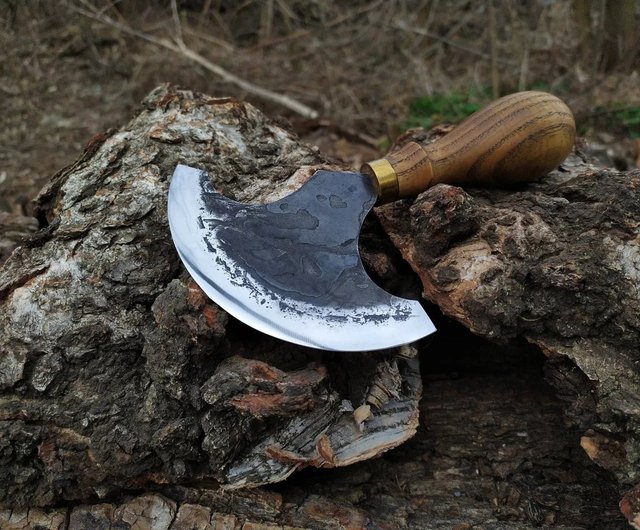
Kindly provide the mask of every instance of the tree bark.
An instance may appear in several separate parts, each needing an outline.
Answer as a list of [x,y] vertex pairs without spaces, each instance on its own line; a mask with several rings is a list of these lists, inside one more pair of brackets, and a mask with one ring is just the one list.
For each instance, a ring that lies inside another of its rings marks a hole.
[[19,243],[24,239],[36,231],[38,227],[38,223],[34,218],[16,214],[12,214],[5,212],[0,212],[0,265],[4,262]]
[[[579,151],[545,179],[519,190],[464,190],[450,186],[438,186],[421,195],[412,205],[397,203],[377,209],[379,219],[402,254],[422,280],[424,296],[476,334],[497,342],[522,338],[539,347],[549,359],[545,366],[547,378],[561,395],[572,401],[565,418],[575,426],[585,430],[579,443],[591,459],[614,474],[620,483],[629,486],[640,482],[640,218],[640,171],[621,172],[595,167]],[[419,132],[399,140],[399,144],[409,140],[428,142],[447,131],[445,127],[426,134]]]
[[636,55],[638,48],[638,38],[636,28],[636,3],[632,0],[606,0],[604,5],[603,14],[604,22],[602,26],[603,35],[602,48],[602,69],[606,72],[622,64],[628,67],[632,64],[632,58]]
[[[638,174],[602,171],[574,157],[565,169],[539,183],[514,191],[466,190],[440,185],[411,201],[383,207],[365,225],[361,241],[363,260],[381,286],[404,296],[421,293],[477,335],[506,344],[498,347],[429,308],[442,331],[416,345],[377,353],[340,354],[315,351],[268,338],[234,320],[207,299],[183,269],[172,246],[166,219],[166,185],[177,162],[205,168],[223,194],[242,201],[267,202],[291,192],[320,167],[342,168],[296,138],[286,125],[243,103],[160,86],[147,97],[138,115],[121,129],[92,139],[81,159],[55,175],[36,200],[40,230],[14,251],[0,270],[0,498],[2,528],[340,528],[527,528],[547,523],[559,528],[619,528],[624,519],[617,506],[624,489],[637,482],[638,342]],[[629,521],[637,514],[632,490],[621,506]]]

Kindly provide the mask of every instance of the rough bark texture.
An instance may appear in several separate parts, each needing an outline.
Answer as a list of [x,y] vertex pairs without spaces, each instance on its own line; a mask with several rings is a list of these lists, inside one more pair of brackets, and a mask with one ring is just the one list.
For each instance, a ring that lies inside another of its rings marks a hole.
[[6,451],[0,489],[4,503],[13,506],[40,505],[109,495],[122,489],[192,480],[216,480],[231,488],[278,482],[305,465],[337,467],[375,456],[409,439],[416,431],[421,383],[415,349],[407,347],[376,355],[364,353],[350,356],[349,360],[267,340],[236,322],[229,324],[227,315],[204,296],[183,271],[171,244],[165,209],[168,178],[178,161],[206,168],[215,176],[216,186],[240,200],[267,201],[298,187],[323,160],[316,149],[300,144],[286,128],[265,118],[253,106],[160,88],[145,101],[145,109],[124,129],[94,138],[79,161],[57,174],[36,200],[38,215],[45,228],[12,255],[0,274],[0,388],[4,390],[0,407],[1,428]]
[[[409,203],[379,209],[379,219],[421,279],[425,295],[480,336],[511,342],[505,349],[473,336],[430,308],[442,331],[419,345],[421,374],[415,347],[373,354],[329,354],[285,344],[248,329],[211,303],[183,271],[169,237],[165,209],[168,178],[178,161],[207,169],[222,193],[242,201],[270,201],[298,187],[316,168],[328,165],[317,150],[299,142],[283,123],[269,120],[249,105],[161,87],[148,96],[139,115],[119,131],[93,138],[81,159],[55,176],[36,200],[41,229],[11,255],[0,271],[0,500],[1,528],[382,528],[526,528],[552,523],[558,528],[619,528],[625,524],[617,505],[624,487],[637,481],[637,381],[638,299],[637,175],[603,172],[574,159],[567,172],[517,192],[462,190],[441,185]],[[366,224],[362,240],[364,260],[382,286],[403,295],[420,293],[419,283],[373,217]],[[638,517],[637,493],[629,490],[620,507],[630,521]],[[545,369],[554,390],[543,381],[541,347],[550,358]]]
[[38,224],[35,218],[14,214],[0,212],[0,265],[4,262],[19,243],[38,229]]
[[[570,423],[585,431],[579,443],[593,461],[615,474],[621,484],[632,485],[640,481],[640,209],[640,171],[621,172],[595,167],[577,152],[559,170],[526,188],[503,191],[491,190],[469,190],[441,185],[427,191],[410,204],[397,203],[378,209],[378,217],[400,251],[422,280],[424,296],[478,335],[499,342],[521,337],[540,347],[547,357],[546,376],[560,394],[572,403],[566,410]],[[409,134],[399,143],[412,139],[427,142],[447,130]]]

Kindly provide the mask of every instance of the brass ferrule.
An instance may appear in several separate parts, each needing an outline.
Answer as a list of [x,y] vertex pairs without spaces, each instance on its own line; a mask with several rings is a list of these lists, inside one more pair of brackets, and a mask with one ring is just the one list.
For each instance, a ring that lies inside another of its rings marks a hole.
[[361,171],[372,179],[377,192],[378,198],[377,204],[383,204],[397,200],[399,196],[399,186],[397,174],[388,160],[383,158],[367,163],[362,166]]

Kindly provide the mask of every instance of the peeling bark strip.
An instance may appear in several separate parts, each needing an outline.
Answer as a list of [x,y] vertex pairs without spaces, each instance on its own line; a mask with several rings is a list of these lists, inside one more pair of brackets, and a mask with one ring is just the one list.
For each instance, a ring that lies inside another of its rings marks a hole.
[[[166,215],[167,182],[177,162],[207,169],[219,190],[240,201],[270,201],[295,189],[324,161],[315,148],[301,144],[285,126],[270,120],[250,105],[162,87],[150,94],[137,117],[121,129],[92,141],[80,159],[59,173],[37,198],[39,220],[48,226],[10,256],[0,272],[0,505],[12,508],[105,498],[122,491],[197,480],[218,481],[231,489],[280,481],[304,466],[341,466],[376,456],[410,438],[416,432],[421,387],[416,356],[353,354],[352,369],[363,382],[358,392],[342,383],[345,373],[333,356],[285,345],[274,355],[268,355],[269,339],[247,342],[254,333],[235,321],[231,327],[227,315],[204,296],[183,271],[170,239]],[[383,399],[374,399],[370,416],[353,415],[367,399],[366,388],[376,385]],[[112,519],[127,522],[145,516],[147,508],[122,508]],[[390,363],[396,367],[395,379],[379,377]],[[176,510],[169,502],[166,513]]]

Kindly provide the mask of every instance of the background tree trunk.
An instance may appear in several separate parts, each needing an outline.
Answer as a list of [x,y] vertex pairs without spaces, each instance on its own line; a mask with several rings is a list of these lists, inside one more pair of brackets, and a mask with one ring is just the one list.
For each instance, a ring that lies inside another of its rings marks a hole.
[[639,43],[635,20],[636,4],[635,0],[606,0],[604,10],[602,61],[602,67],[604,71],[608,71],[620,64],[630,64],[631,60],[638,48]]
[[588,68],[598,68],[603,72],[608,72],[621,65],[628,67],[632,62],[637,53],[640,43],[636,29],[636,0],[604,0],[598,3],[591,0],[573,0],[572,7],[582,64]]
[[[378,283],[404,296],[421,293],[480,337],[429,307],[440,332],[416,345],[379,353],[338,354],[309,350],[265,337],[231,318],[205,297],[183,270],[171,243],[165,215],[168,178],[178,162],[206,168],[222,193],[241,201],[270,201],[301,185],[318,167],[341,167],[297,140],[284,123],[268,119],[250,105],[162,87],[147,96],[138,115],[122,129],[92,139],[81,159],[58,173],[36,199],[41,229],[13,252],[0,271],[0,467],[0,526],[64,528],[353,528],[522,528],[549,523],[558,528],[620,528],[624,520],[617,505],[624,491],[638,481],[638,221],[639,174],[599,170],[574,155],[564,169],[536,184],[514,191],[467,190],[441,185],[415,199],[382,208],[366,222],[361,242],[363,258]],[[637,518],[637,503],[631,489],[621,505],[628,519]],[[442,130],[415,139],[427,141]]]

